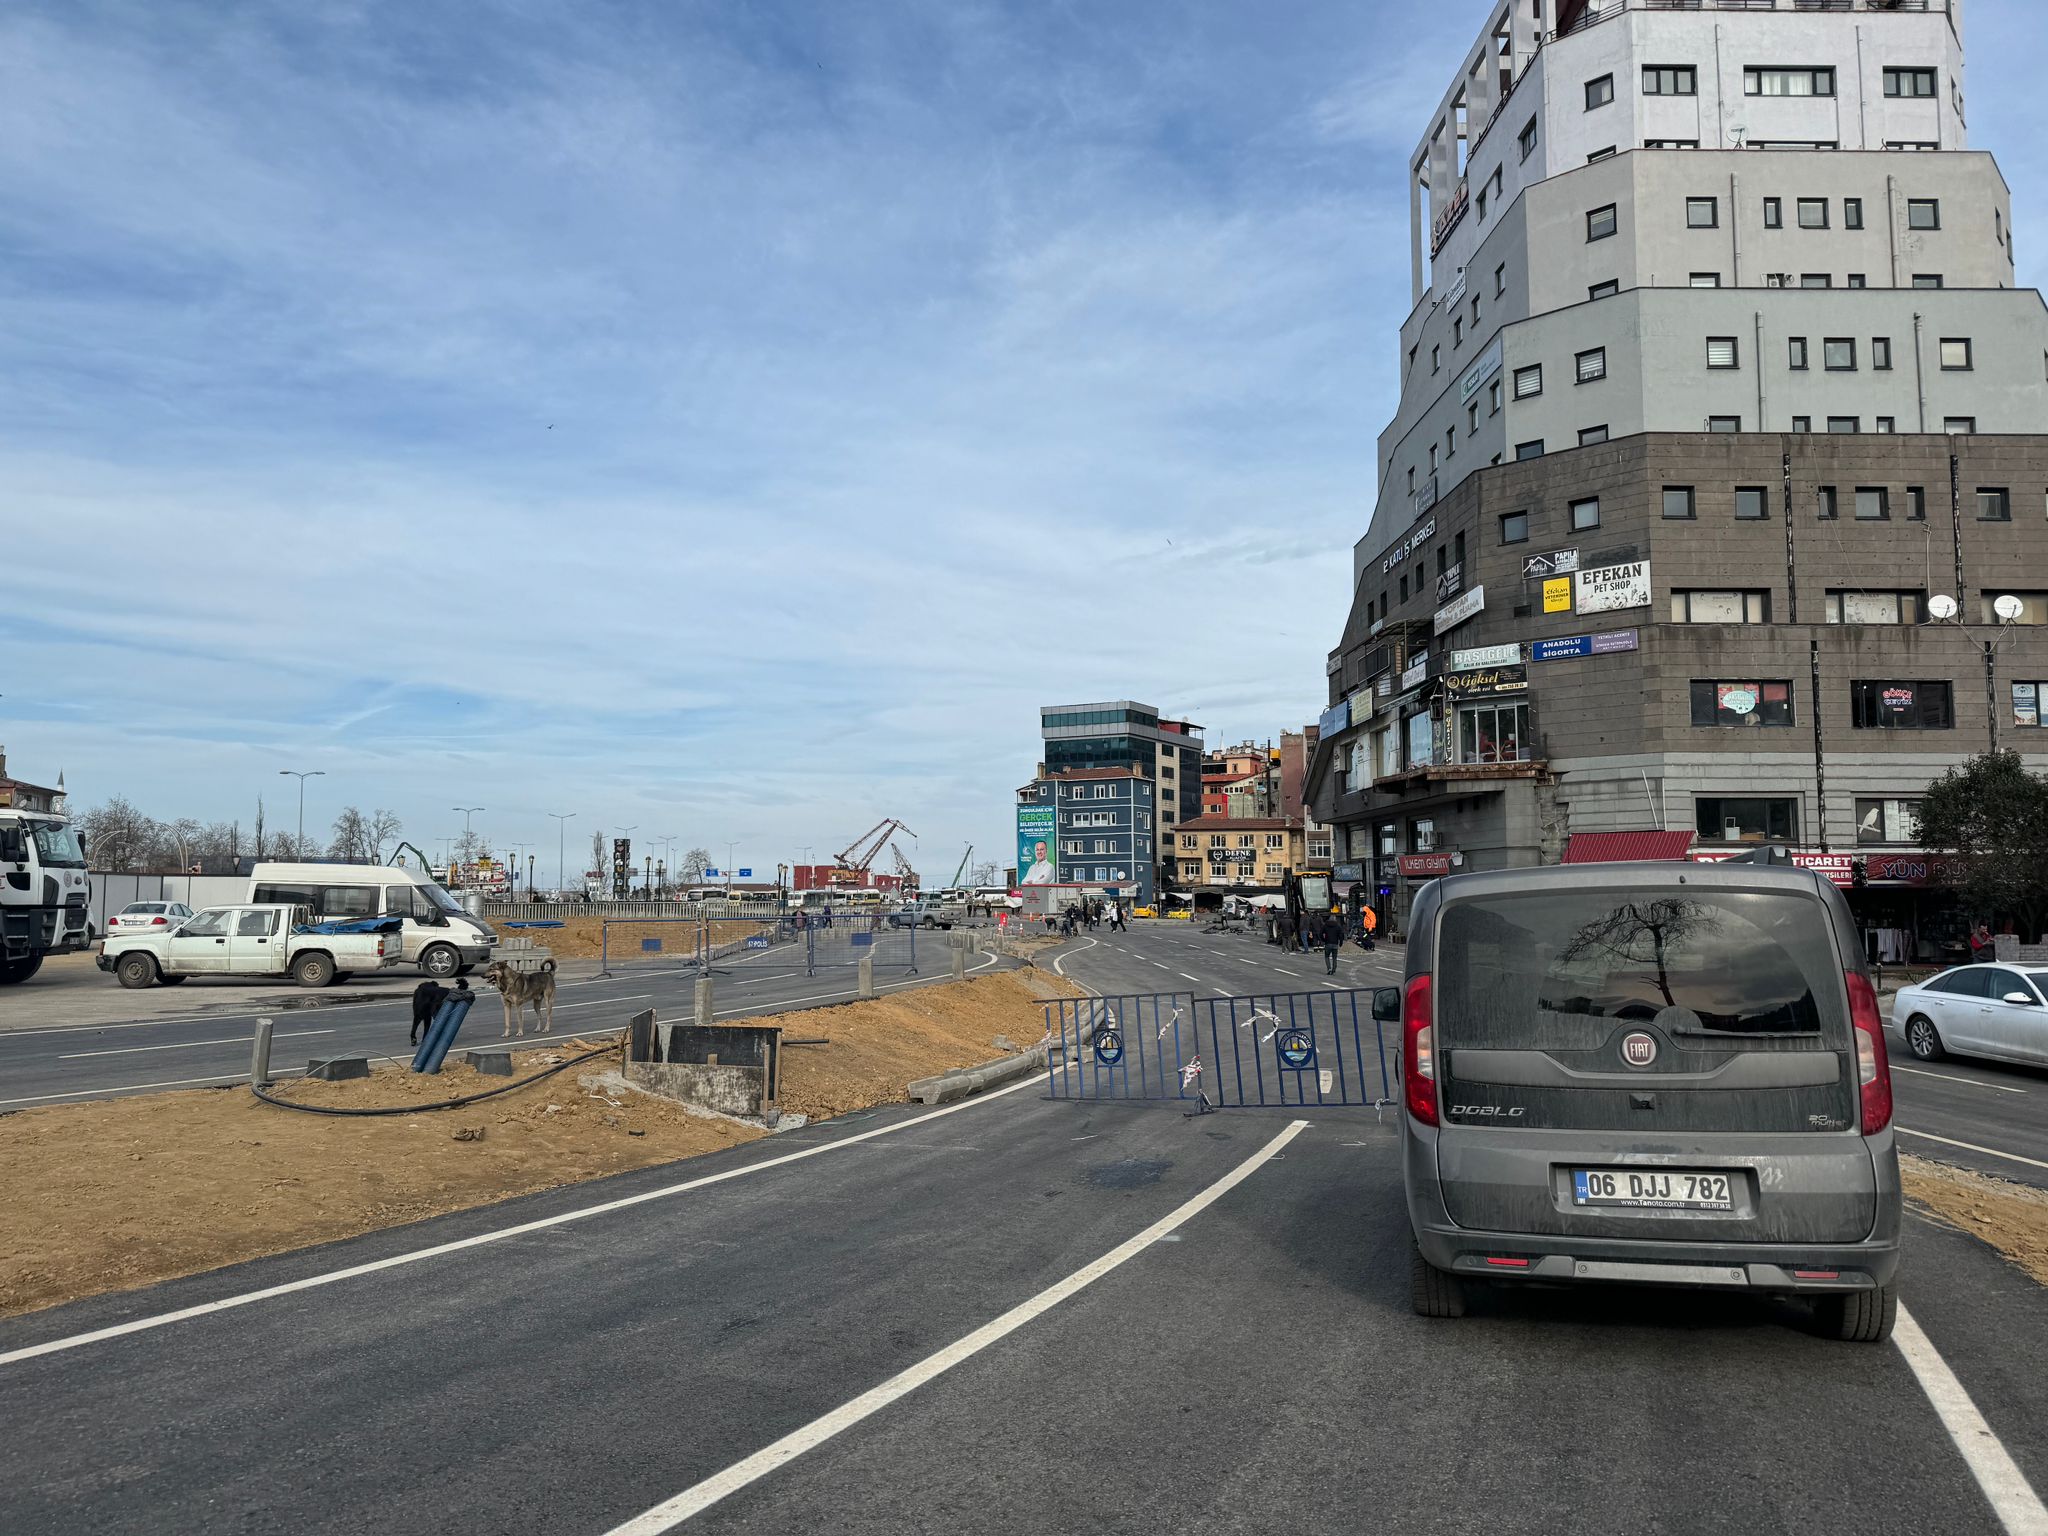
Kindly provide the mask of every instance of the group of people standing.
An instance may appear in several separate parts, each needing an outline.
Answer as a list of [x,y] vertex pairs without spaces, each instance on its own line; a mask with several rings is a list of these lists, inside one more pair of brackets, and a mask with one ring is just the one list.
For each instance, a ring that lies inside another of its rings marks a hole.
[[1079,928],[1097,929],[1106,921],[1112,931],[1127,932],[1127,915],[1120,902],[1088,898],[1068,905],[1061,914],[1061,926],[1066,936],[1073,936]]
[[1336,974],[1338,954],[1346,937],[1355,937],[1364,949],[1371,950],[1375,947],[1374,936],[1377,926],[1377,915],[1370,906],[1364,906],[1355,919],[1347,919],[1341,909],[1334,907],[1325,912],[1306,910],[1298,914],[1291,932],[1283,919],[1280,932],[1280,941],[1284,949],[1307,954],[1319,947],[1323,950],[1327,974]]

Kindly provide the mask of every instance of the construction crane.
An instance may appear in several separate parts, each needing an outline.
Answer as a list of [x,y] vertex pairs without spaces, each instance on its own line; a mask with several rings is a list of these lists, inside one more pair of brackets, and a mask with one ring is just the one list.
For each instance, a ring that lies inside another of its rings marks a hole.
[[920,882],[916,871],[902,852],[899,846],[892,842],[889,850],[893,858],[896,873],[906,891],[919,889]]
[[898,831],[914,839],[917,835],[898,819],[887,818],[865,833],[845,850],[836,855],[837,868],[831,873],[834,885],[852,886],[865,884],[870,867]]
[[956,890],[960,889],[962,877],[965,873],[973,850],[973,845],[969,844],[951,881],[948,889]]

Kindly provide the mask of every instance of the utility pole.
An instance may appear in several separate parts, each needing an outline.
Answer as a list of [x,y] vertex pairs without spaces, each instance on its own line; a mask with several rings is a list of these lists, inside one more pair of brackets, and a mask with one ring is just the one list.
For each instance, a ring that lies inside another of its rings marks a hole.
[[301,771],[291,770],[280,770],[280,776],[293,776],[299,779],[299,806],[296,856],[303,857],[303,827],[305,778],[316,776],[325,776],[322,770]]
[[566,820],[574,818],[577,813],[546,813],[552,818],[558,820],[558,894],[566,890],[565,837]]

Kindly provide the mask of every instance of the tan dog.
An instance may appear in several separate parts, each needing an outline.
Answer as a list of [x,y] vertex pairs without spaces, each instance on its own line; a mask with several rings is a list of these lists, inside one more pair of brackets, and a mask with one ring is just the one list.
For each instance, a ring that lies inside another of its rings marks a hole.
[[499,990],[505,1016],[503,1037],[524,1036],[524,1008],[530,1004],[534,1011],[537,1033],[551,1032],[556,985],[553,959],[543,961],[541,970],[531,972],[516,971],[507,961],[500,959],[492,962],[483,972],[483,979]]

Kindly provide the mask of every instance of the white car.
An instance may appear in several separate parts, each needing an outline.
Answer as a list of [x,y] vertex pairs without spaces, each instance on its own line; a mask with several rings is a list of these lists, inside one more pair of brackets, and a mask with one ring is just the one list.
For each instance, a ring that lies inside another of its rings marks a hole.
[[174,928],[193,916],[193,910],[182,902],[138,901],[129,904],[108,920],[108,936],[129,935]]
[[2028,1064],[2048,1065],[2048,970],[2021,965],[1969,964],[1947,970],[1918,985],[1901,988],[1894,1001],[1891,1020],[1911,1053],[1921,1061],[1936,1061],[1949,1054],[1983,1057]]

